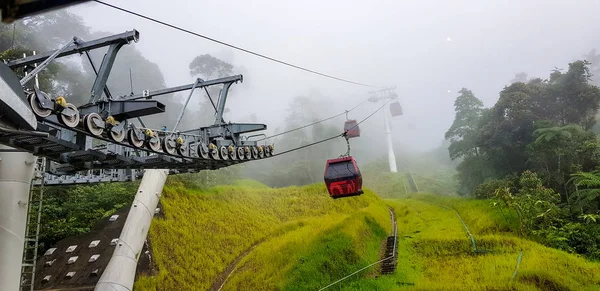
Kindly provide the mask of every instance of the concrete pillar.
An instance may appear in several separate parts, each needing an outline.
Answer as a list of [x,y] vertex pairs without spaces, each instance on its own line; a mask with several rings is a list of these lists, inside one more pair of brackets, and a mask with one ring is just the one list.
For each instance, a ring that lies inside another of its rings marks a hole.
[[[34,173],[36,157],[29,153],[23,152],[0,152],[0,290],[13,291],[20,290],[21,270],[27,214],[28,209],[30,185]],[[12,150],[14,149],[0,144],[0,150]]]
[[169,172],[168,170],[162,170],[152,169],[145,171],[139,187],[115,249],[110,261],[95,288],[95,291],[131,291],[133,287],[137,265],[152,219]]

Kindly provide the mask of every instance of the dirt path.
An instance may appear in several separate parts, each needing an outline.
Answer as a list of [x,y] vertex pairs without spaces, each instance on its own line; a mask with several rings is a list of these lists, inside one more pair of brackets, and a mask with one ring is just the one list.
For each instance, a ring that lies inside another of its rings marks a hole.
[[217,291],[221,290],[229,277],[233,272],[239,262],[253,250],[256,246],[264,241],[264,239],[257,242],[235,258],[225,269],[222,273],[218,275],[216,279],[211,286],[209,290],[212,291]]

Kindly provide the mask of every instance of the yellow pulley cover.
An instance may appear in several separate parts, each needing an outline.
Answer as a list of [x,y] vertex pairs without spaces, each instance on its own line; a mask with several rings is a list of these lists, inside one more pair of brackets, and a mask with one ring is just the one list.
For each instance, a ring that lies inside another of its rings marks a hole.
[[67,104],[66,99],[62,96],[60,96],[56,98],[55,103],[60,106],[64,108],[66,108]]
[[113,116],[108,116],[106,120],[106,123],[110,124],[112,126],[116,126],[118,123]]

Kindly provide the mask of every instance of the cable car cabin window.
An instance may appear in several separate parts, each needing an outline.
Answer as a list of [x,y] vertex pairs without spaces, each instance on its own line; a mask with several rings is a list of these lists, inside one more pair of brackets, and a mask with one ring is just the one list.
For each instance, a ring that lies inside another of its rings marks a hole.
[[344,125],[344,131],[346,132],[346,136],[349,138],[358,137],[360,136],[360,129],[358,125],[356,120],[347,120]]
[[390,105],[390,111],[392,116],[398,116],[403,114],[401,104],[400,106],[399,102],[395,102],[391,104]]
[[325,174],[325,182],[329,193],[332,198],[338,198],[363,194],[362,187],[362,176],[352,157],[329,160],[327,166]]
[[340,162],[334,163],[329,165],[326,175],[326,179],[332,181],[352,179],[357,178],[360,174],[356,172],[353,165],[350,160],[346,162]]

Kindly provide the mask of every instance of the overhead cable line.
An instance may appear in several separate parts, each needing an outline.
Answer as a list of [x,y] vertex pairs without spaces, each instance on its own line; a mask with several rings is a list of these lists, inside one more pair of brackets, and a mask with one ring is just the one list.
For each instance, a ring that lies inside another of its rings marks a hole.
[[[332,140],[339,137],[343,137],[346,133],[348,131],[345,131],[343,133],[332,136],[315,142],[304,145],[288,150],[273,155],[270,157],[273,157],[289,153],[298,150],[315,145],[328,141]],[[355,125],[351,128],[347,130],[349,131],[353,129],[371,117],[385,107],[391,100],[388,100],[387,102],[370,114]]]
[[338,114],[316,121],[312,123],[308,124],[280,133],[265,137],[257,141],[260,141],[268,139],[282,135],[289,133],[308,127],[312,126],[331,119],[341,116],[350,112],[357,108],[361,105],[365,103],[369,99],[365,99],[365,100],[355,106],[349,110],[347,110]]
[[271,57],[246,49],[200,34],[181,27],[164,22],[132,11],[127,9],[122,8],[99,0],[92,0],[98,3],[139,17],[143,18],[180,31],[229,47],[240,51],[272,61],[281,64],[301,70],[318,75],[329,78],[344,82],[367,87],[377,88],[381,88],[380,86],[376,86],[368,84],[357,82],[346,79],[341,78],[309,69],[296,65]]
[[321,120],[316,121],[312,123],[301,126],[287,131],[263,138],[257,141],[260,141],[268,139],[282,135],[289,133],[308,127],[315,125],[320,123],[346,114],[346,112],[342,112],[340,113]]

